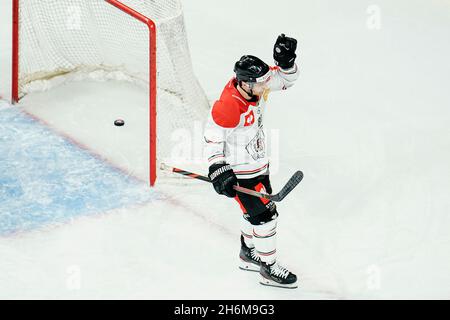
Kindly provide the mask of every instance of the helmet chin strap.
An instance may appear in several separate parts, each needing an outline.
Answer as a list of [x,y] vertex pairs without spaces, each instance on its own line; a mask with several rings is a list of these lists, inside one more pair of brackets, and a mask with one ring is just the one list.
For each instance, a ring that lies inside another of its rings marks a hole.
[[244,90],[250,97],[251,99],[254,95],[253,90],[254,89],[250,88],[250,92],[249,92],[245,90]]
[[242,85],[242,81],[241,80],[241,84],[240,86],[243,91],[248,94],[250,98],[253,98],[254,96],[253,90],[253,86],[250,84],[248,84],[250,88],[250,92],[249,92],[245,89],[244,89]]

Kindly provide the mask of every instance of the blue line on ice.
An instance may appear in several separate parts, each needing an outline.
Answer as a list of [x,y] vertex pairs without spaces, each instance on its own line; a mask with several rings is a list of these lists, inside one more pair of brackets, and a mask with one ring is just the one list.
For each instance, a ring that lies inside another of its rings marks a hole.
[[50,130],[24,114],[16,108],[2,108],[0,114],[0,236],[33,229],[50,224],[67,222],[75,216],[96,214],[108,210],[146,202],[160,197],[143,184],[98,159],[54,133]]

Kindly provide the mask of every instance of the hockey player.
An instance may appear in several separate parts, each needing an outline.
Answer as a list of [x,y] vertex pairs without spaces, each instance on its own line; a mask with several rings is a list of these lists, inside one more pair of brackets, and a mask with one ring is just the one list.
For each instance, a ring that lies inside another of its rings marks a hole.
[[299,71],[295,62],[297,41],[282,34],[276,40],[273,53],[276,66],[270,67],[256,56],[246,55],[236,62],[234,68],[235,76],[226,85],[219,99],[214,103],[205,128],[205,149],[209,164],[209,176],[217,193],[236,199],[243,211],[241,227],[241,249],[240,253],[241,269],[260,272],[260,284],[292,288],[297,288],[297,276],[278,263],[276,253],[276,230],[278,214],[275,204],[271,201],[236,192],[232,185],[237,185],[272,194],[269,176],[269,164],[266,147],[266,140],[263,125],[264,114],[270,91],[284,90],[292,86],[298,77]]

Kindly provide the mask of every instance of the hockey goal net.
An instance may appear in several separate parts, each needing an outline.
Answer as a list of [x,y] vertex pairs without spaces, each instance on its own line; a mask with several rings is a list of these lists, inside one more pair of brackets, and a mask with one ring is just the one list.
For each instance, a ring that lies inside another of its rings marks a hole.
[[170,156],[171,143],[170,138],[172,132],[177,129],[190,127],[194,121],[201,121],[205,118],[208,108],[208,101],[193,73],[180,0],[13,0],[13,56],[12,99],[15,103],[31,92],[45,89],[48,80],[76,73],[89,73],[98,70],[107,74],[114,74],[115,79],[135,82],[147,86],[149,94],[149,177],[151,186],[155,183],[158,161]]

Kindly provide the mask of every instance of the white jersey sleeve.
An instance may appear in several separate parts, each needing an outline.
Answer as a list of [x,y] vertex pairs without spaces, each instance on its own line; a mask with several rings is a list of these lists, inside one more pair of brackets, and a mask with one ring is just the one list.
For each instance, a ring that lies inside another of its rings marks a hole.
[[272,73],[271,78],[268,84],[270,90],[272,91],[285,90],[290,87],[294,85],[295,81],[299,78],[299,69],[296,63],[292,68],[288,69],[283,69],[279,67],[271,67],[271,71]]
[[209,166],[215,163],[225,162],[226,152],[226,143],[227,137],[232,129],[222,127],[216,123],[215,123],[210,112],[205,128],[204,135],[204,154],[207,159]]

